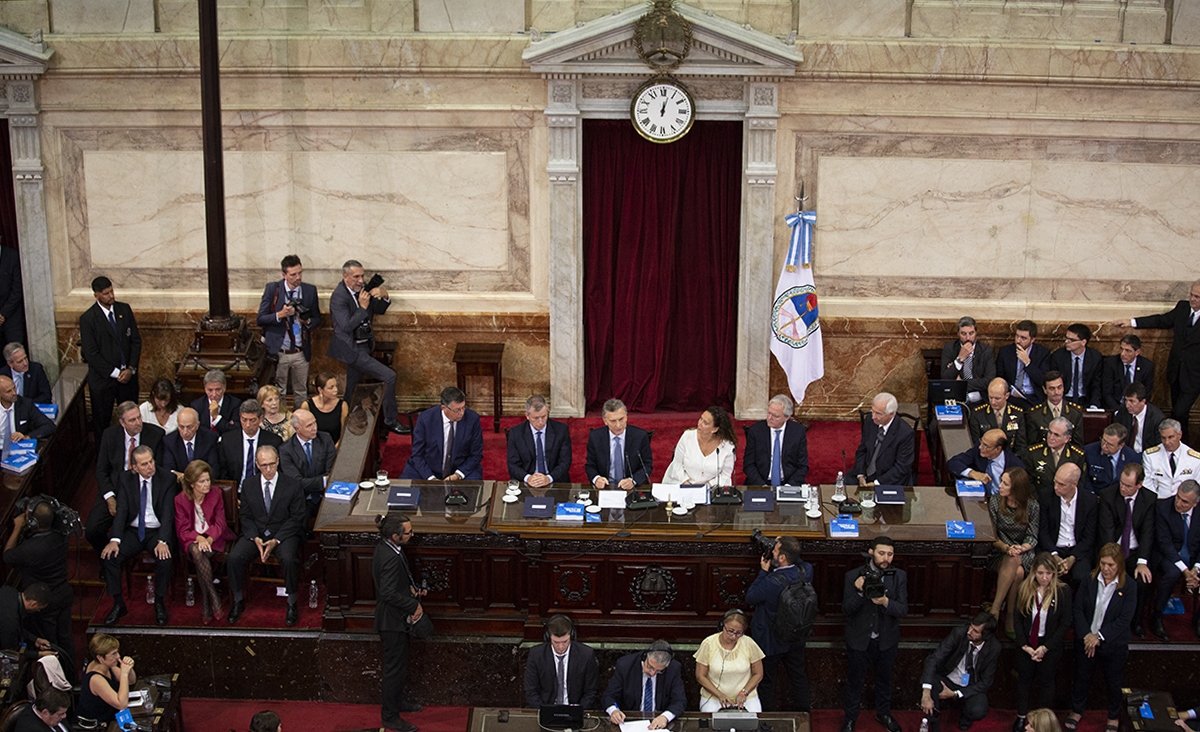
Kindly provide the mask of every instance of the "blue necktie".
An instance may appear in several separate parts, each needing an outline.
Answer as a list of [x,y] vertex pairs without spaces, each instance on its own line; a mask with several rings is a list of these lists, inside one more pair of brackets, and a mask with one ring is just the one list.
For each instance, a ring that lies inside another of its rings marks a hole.
[[310,470],[312,466],[312,454],[311,441],[304,443],[304,447],[308,464]]
[[1125,368],[1126,368],[1126,385],[1131,385],[1133,381],[1133,364],[1127,364]]
[[642,704],[642,712],[654,712],[653,683],[653,678],[648,676],[647,676],[644,683],[644,688]]
[[536,440],[536,472],[544,475],[548,473],[546,465],[546,462],[542,431],[535,432]]
[[187,459],[189,463],[193,461],[194,457],[193,445],[192,442],[185,443],[187,455]]
[[254,449],[252,441],[248,441],[245,469],[245,478],[253,477],[255,468],[254,463]]
[[138,520],[138,535],[139,541],[144,541],[146,531],[145,518],[146,508],[149,498],[149,489],[147,481],[143,479],[140,496],[140,508]]
[[1189,514],[1181,514],[1184,526],[1183,541],[1183,545],[1180,554],[1181,559],[1185,565],[1191,565],[1191,561],[1190,552],[1188,548],[1188,537],[1190,521],[1189,520]]
[[13,378],[16,388],[17,394],[20,396],[25,396],[23,387],[24,373],[13,371]]
[[774,448],[771,463],[770,482],[772,486],[778,486],[782,484],[781,461],[781,436],[782,430],[774,430],[775,434],[774,441]]
[[1001,466],[997,460],[992,460],[989,464],[989,474],[992,479],[988,492],[989,496],[993,492],[997,491],[1002,473]]
[[613,482],[618,483],[625,478],[623,471],[623,459],[622,438],[619,436],[613,440],[612,452],[610,462],[610,471],[613,477]]

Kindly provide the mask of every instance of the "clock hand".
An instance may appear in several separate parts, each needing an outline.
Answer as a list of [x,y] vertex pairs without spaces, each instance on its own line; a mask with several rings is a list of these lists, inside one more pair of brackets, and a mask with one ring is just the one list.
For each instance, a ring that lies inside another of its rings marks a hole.
[[667,100],[664,99],[660,113],[660,117],[665,117],[667,104]]

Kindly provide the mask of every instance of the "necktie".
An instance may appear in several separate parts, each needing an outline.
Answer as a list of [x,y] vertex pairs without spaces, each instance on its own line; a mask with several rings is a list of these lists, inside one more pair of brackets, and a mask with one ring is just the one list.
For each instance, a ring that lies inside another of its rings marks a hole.
[[1073,396],[1078,399],[1083,397],[1083,391],[1081,387],[1080,365],[1081,359],[1080,355],[1073,358],[1074,363],[1073,367],[1072,390]]
[[1112,474],[1115,480],[1119,480],[1118,463],[1120,456],[1119,451],[1117,454],[1113,455],[1111,459],[1112,467]]
[[126,468],[128,469],[133,467],[133,451],[137,446],[135,437],[129,437],[129,447],[127,455],[127,461]]
[[1133,365],[1128,363],[1125,367],[1126,373],[1126,377],[1125,384],[1128,385],[1132,384],[1133,380]]
[[11,440],[11,433],[12,433],[10,417],[11,409],[1,410],[3,415],[0,425],[0,440],[6,448]]
[[108,321],[113,331],[115,336],[119,336],[115,319],[113,311],[110,310],[108,313]]
[[1180,554],[1181,559],[1185,565],[1191,565],[1191,561],[1190,552],[1188,546],[1188,538],[1190,523],[1190,513],[1182,514],[1184,528],[1183,537],[1184,539]]
[[567,704],[567,697],[565,679],[565,655],[556,655],[556,687],[557,691],[556,696],[556,704]]
[[653,677],[646,677],[644,683],[644,687],[642,705],[642,712],[654,712],[653,685]]
[[775,435],[771,466],[770,481],[772,486],[778,486],[782,484],[781,457],[781,441],[782,429],[774,430]]
[[996,460],[991,460],[989,463],[989,467],[988,472],[992,479],[989,489],[989,493],[998,489],[1002,472],[1000,463]]
[[1172,477],[1174,477],[1176,470],[1176,461],[1175,454],[1171,453],[1169,457],[1169,465]]
[[962,377],[965,380],[971,379],[973,373],[972,368],[973,370],[974,353],[972,351],[963,362]]
[[975,677],[975,658],[977,653],[977,649],[975,646],[971,645],[968,650],[967,656],[966,671],[969,676],[969,680],[973,681]]
[[1124,556],[1128,558],[1130,551],[1130,541],[1132,530],[1132,518],[1134,499],[1131,497],[1126,499],[1127,509],[1120,545]]
[[544,475],[548,473],[546,464],[546,460],[543,439],[543,435],[542,431],[535,432],[536,440],[536,472]]
[[452,468],[455,436],[455,422],[450,422],[449,429],[445,450],[442,474],[443,480],[453,472]]
[[304,443],[304,447],[308,466],[311,470],[312,464],[312,452],[311,441]]
[[271,509],[272,498],[270,481],[266,481],[264,484],[263,494],[265,507],[266,511],[269,513]]
[[1035,602],[1031,630],[1028,639],[1028,646],[1035,649],[1039,647],[1039,632],[1040,601]]
[[254,460],[254,443],[252,439],[247,439],[247,452],[245,462],[245,473],[244,477],[248,478],[253,476],[255,471]]
[[141,484],[140,501],[140,508],[138,520],[138,535],[139,541],[144,541],[146,531],[145,520],[146,508],[149,498],[149,490],[148,481],[142,480]]
[[22,373],[14,371],[12,372],[17,394],[21,396],[25,396],[23,388],[23,381],[24,377]]
[[870,460],[866,470],[867,477],[870,478],[876,474],[877,466],[877,460],[886,432],[884,428],[880,427],[877,432],[877,436]]
[[995,420],[997,428],[1002,429],[1004,428],[1004,422],[1003,424],[1004,416],[1004,412],[995,412]]
[[623,473],[624,463],[624,455],[622,445],[622,438],[619,436],[613,440],[612,453],[610,461],[610,471],[613,477],[613,482],[618,483],[625,478]]
[[1019,389],[1024,393],[1029,393],[1026,391],[1025,378],[1025,369],[1024,364],[1018,357],[1016,365],[1016,377],[1015,382]]
[[189,441],[186,443],[186,447],[187,459],[190,464],[194,458],[194,452],[193,443]]

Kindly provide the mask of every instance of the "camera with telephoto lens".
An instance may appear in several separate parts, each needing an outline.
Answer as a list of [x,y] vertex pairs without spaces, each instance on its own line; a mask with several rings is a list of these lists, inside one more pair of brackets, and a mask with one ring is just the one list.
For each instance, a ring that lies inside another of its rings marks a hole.
[[[42,495],[22,498],[15,502],[14,507],[15,511],[23,514],[39,502],[44,502],[50,505],[54,511],[54,518],[51,529],[64,536],[69,536],[73,534],[82,534],[83,528],[79,513],[50,496]],[[38,526],[33,516],[28,515],[26,526],[29,530],[39,530],[44,527]]]
[[886,588],[883,580],[887,577],[895,576],[895,570],[890,568],[882,570],[875,568],[869,561],[860,572],[860,577],[865,578],[862,589],[864,596],[868,599],[877,599],[885,596],[886,592]]
[[763,559],[768,560],[773,559],[774,548],[777,542],[776,539],[766,536],[758,529],[754,529],[750,539],[760,552]]
[[302,320],[306,320],[310,318],[311,314],[311,310],[298,296],[289,300],[286,304],[286,306],[291,306],[294,310],[296,317]]
[[376,272],[369,281],[365,284],[364,289],[368,291],[368,292],[384,284],[384,278]]

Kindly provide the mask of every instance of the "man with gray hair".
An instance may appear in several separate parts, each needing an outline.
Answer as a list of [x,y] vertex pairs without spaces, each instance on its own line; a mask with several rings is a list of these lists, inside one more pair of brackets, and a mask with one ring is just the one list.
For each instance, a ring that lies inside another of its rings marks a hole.
[[364,374],[375,378],[384,383],[381,411],[383,422],[388,429],[398,434],[408,434],[407,428],[402,429],[398,422],[395,394],[396,372],[371,356],[375,340],[373,318],[386,312],[390,304],[389,294],[381,284],[369,289],[364,285],[364,269],[360,262],[350,259],[342,265],[342,284],[334,289],[330,301],[330,312],[334,327],[326,355],[346,364],[346,380],[345,399],[354,408],[354,389]]
[[1021,456],[1035,488],[1040,491],[1050,490],[1053,486],[1055,473],[1063,464],[1070,463],[1077,465],[1081,474],[1087,470],[1087,462],[1083,451],[1072,442],[1072,423],[1067,417],[1057,417],[1049,423],[1045,441],[1031,445]]
[[527,398],[525,406],[526,424],[515,427],[509,431],[507,445],[507,460],[510,480],[523,481],[533,488],[544,488],[556,480],[560,482],[569,481],[569,473],[572,461],[572,452],[569,429],[565,423],[549,419],[549,405],[543,396],[535,394]]
[[905,420],[895,418],[899,403],[891,393],[882,392],[873,399],[870,419],[862,421],[862,432],[851,475],[856,476],[860,487],[883,485],[896,485],[905,486],[913,484],[915,478],[912,474],[914,455],[914,430]]
[[279,449],[283,440],[277,435],[261,428],[263,411],[258,401],[254,399],[248,399],[239,406],[240,431],[223,433],[218,444],[218,474],[220,479],[239,482],[254,475],[256,450],[265,444]]
[[1146,472],[1145,487],[1156,492],[1160,500],[1173,498],[1182,482],[1200,476],[1200,453],[1183,443],[1183,431],[1180,422],[1169,418],[1161,421],[1158,427],[1161,444],[1145,449],[1142,461]]
[[1091,492],[1078,489],[1083,470],[1075,463],[1062,463],[1053,475],[1051,488],[1040,491],[1038,495],[1039,510],[1038,519],[1039,551],[1049,551],[1059,561],[1059,574],[1068,577],[1073,587],[1077,588],[1089,578],[1093,567],[1096,535],[1099,524],[1099,511],[1098,500]]
[[649,436],[645,430],[628,424],[626,407],[620,399],[612,398],[603,404],[603,418],[606,426],[591,430],[588,438],[585,470],[588,480],[598,489],[614,487],[629,491],[636,485],[649,484],[652,470],[652,457]]
[[0,375],[7,376],[13,379],[18,395],[32,399],[35,404],[53,404],[52,389],[44,368],[41,364],[29,360],[23,345],[15,342],[6,345],[3,350],[5,365],[0,366]]
[[746,444],[743,463],[746,485],[803,485],[809,469],[806,430],[804,425],[792,420],[794,409],[793,400],[785,394],[777,394],[768,402],[766,419],[752,424],[746,431]]
[[664,640],[656,640],[645,651],[628,654],[618,659],[609,683],[601,698],[601,705],[608,715],[610,723],[619,725],[626,720],[625,711],[656,714],[649,725],[649,729],[662,729],[685,711],[686,695],[682,679],[682,665],[673,656],[670,644]]
[[205,395],[192,401],[190,405],[200,417],[200,429],[209,430],[219,436],[238,428],[237,418],[242,400],[226,393],[227,383],[225,373],[219,369],[211,369],[205,375],[203,381]]
[[[1156,542],[1155,551],[1159,581],[1151,624],[1151,631],[1162,641],[1170,640],[1162,623],[1162,616],[1170,597],[1181,577],[1185,580],[1186,588],[1193,592],[1200,588],[1200,524],[1198,512],[1194,510],[1200,499],[1200,483],[1193,479],[1181,481],[1173,500],[1158,501],[1155,534]],[[1195,610],[1193,604],[1192,625],[1194,633],[1200,638],[1200,615]]]
[[305,493],[309,519],[315,517],[322,501],[330,472],[337,454],[336,448],[331,435],[318,430],[315,416],[305,408],[293,412],[290,422],[295,434],[280,448],[280,470],[284,476],[298,483]]
[[993,349],[985,343],[977,342],[976,320],[966,315],[957,321],[957,339],[949,342],[944,346],[941,359],[942,367],[942,379],[967,381],[968,402],[973,403],[982,401],[988,385],[996,376],[996,361]]

